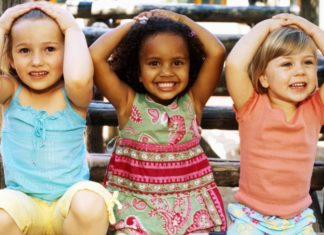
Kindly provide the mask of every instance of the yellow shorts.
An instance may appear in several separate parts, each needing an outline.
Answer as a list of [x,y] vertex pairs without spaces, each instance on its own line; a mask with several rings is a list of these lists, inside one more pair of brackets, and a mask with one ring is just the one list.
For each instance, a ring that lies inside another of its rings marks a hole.
[[62,234],[62,229],[64,220],[68,213],[73,196],[80,190],[89,190],[97,193],[103,198],[106,204],[110,223],[114,223],[115,219],[112,210],[114,204],[119,202],[116,199],[118,193],[111,195],[101,184],[91,181],[84,181],[77,183],[68,189],[62,197],[50,204],[45,201],[29,196],[19,191],[8,189],[4,189],[0,190],[0,207],[8,213],[13,219],[22,232],[27,235],[58,235]]

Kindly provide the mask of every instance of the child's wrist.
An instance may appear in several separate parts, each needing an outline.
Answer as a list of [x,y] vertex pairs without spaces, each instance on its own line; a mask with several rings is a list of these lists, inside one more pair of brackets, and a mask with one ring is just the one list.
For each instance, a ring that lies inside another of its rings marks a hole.
[[81,31],[82,33],[82,29],[78,26],[80,25],[74,24],[76,25],[72,25],[66,28],[63,33],[65,34],[72,31],[76,31],[77,32]]
[[190,19],[188,17],[184,15],[178,14],[178,22],[185,24],[186,24],[186,21]]

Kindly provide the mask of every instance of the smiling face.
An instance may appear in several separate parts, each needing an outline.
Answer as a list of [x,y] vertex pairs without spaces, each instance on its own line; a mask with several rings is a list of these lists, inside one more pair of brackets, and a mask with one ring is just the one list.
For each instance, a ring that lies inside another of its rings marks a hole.
[[64,38],[62,33],[56,22],[50,18],[42,18],[40,19],[30,19],[18,20],[13,26],[11,32],[11,66],[15,69],[18,76],[25,85],[34,90],[40,92],[49,88],[56,84],[62,77],[63,72]]
[[151,36],[145,40],[139,54],[140,70],[140,80],[152,99],[156,102],[163,104],[168,104],[187,87],[189,79],[189,68],[190,64],[188,48],[183,38],[173,33],[166,33],[161,33]]
[[287,103],[297,104],[305,99],[314,91],[317,86],[317,62],[313,48],[309,46],[304,48],[303,50],[290,55],[276,57],[269,62],[264,73],[260,77],[260,82],[262,86],[268,90],[268,95],[272,101],[276,100],[277,101]]

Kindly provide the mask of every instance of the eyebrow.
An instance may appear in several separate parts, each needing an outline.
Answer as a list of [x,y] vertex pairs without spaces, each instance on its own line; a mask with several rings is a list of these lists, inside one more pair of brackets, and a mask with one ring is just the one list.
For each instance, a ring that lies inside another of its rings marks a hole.
[[[41,42],[42,45],[58,45],[61,43],[59,42],[50,41],[46,42]],[[27,46],[33,43],[25,42],[21,42],[23,43],[20,43],[14,46],[17,47],[24,46],[28,45]]]

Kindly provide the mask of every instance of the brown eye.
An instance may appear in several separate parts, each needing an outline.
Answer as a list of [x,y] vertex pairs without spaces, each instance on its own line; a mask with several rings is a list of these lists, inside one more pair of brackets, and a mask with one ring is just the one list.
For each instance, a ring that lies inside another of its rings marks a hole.
[[147,64],[149,64],[149,66],[155,67],[159,65],[159,62],[157,61],[151,61]]
[[290,62],[284,62],[286,63],[282,63],[281,66],[284,67],[288,67],[292,66],[292,63]]
[[29,49],[27,48],[21,48],[20,50],[19,48],[19,53],[25,54],[29,52]]
[[176,60],[175,62],[174,60],[174,65],[179,66],[183,65],[184,63],[180,60]]
[[314,64],[315,63],[311,60],[307,60],[306,59],[305,64],[310,65]]

